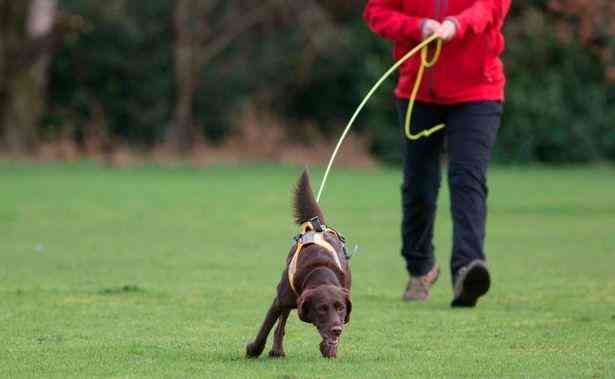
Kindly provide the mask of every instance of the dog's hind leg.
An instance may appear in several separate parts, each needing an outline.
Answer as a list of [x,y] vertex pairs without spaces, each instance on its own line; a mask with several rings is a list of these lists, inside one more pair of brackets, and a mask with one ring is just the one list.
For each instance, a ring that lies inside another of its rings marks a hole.
[[274,338],[272,350],[269,353],[269,357],[276,358],[285,357],[285,354],[283,346],[283,341],[285,333],[285,328],[286,322],[290,313],[290,309],[286,307],[282,312],[279,318],[276,329],[274,334]]
[[255,339],[252,343],[248,344],[246,348],[246,353],[248,358],[255,358],[261,355],[264,349],[266,344],[267,338],[273,326],[281,314],[282,313],[282,309],[279,304],[278,299],[276,298],[268,311],[266,316]]

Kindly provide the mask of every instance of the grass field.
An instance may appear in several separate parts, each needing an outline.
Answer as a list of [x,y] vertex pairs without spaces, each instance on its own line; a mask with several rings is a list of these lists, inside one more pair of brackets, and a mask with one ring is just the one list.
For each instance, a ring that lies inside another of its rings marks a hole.
[[[0,162],[0,377],[10,377],[295,377],[299,378],[388,377],[615,377],[615,170],[607,168],[495,168],[490,175],[491,190],[487,248],[495,284],[476,310],[451,310],[448,306],[451,297],[450,278],[447,272],[434,290],[433,298],[425,304],[404,304],[399,299],[407,278],[399,252],[399,173],[395,170],[335,170],[322,202],[329,221],[361,249],[353,261],[353,318],[343,337],[337,360],[320,359],[316,330],[290,315],[285,360],[244,360],[244,346],[254,335],[272,298],[295,227],[291,223],[290,192],[301,168],[261,165],[234,167],[161,169],[154,167],[108,170],[92,164],[32,166]],[[437,256],[444,267],[448,266],[451,232],[446,191],[442,193],[436,230]],[[321,169],[314,169],[313,183],[317,185]]]

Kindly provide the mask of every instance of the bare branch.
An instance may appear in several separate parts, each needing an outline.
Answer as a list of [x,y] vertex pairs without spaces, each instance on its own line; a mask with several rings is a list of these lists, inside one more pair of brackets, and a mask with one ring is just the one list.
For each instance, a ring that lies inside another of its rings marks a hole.
[[252,11],[247,15],[239,17],[241,22],[228,23],[232,26],[220,33],[219,32],[219,37],[208,43],[203,50],[199,57],[199,65],[203,65],[208,63],[218,55],[238,37],[247,30],[256,25],[268,19],[271,15],[271,10],[283,3],[283,0],[270,0],[255,10]]

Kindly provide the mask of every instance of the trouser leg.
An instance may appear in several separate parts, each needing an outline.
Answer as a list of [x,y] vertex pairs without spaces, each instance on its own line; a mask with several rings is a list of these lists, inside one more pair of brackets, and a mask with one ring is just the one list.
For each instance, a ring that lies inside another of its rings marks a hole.
[[[417,141],[409,141],[403,133],[407,103],[406,99],[397,99],[398,114],[403,136],[403,156],[404,160],[403,181],[401,188],[402,198],[402,223],[401,227],[402,241],[401,253],[406,262],[406,267],[410,275],[415,277],[424,275],[432,269],[435,264],[433,238],[436,204],[441,178],[441,165],[440,158],[443,142],[443,133],[437,133],[427,138],[422,138]],[[417,102],[414,107],[412,118],[412,132],[415,133],[432,127],[442,122],[442,116],[441,107],[434,105]]]
[[447,109],[446,120],[446,132],[449,162],[448,175],[451,209],[453,224],[453,249],[451,257],[451,271],[453,279],[460,268],[476,259],[485,260],[484,246],[488,188],[487,183],[487,169],[491,156],[491,152],[500,123],[502,108],[501,103],[492,101],[466,103],[453,106]]

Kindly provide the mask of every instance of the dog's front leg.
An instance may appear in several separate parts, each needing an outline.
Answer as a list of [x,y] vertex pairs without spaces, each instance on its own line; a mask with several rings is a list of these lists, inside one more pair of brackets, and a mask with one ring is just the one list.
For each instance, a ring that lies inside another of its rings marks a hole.
[[274,358],[285,357],[285,354],[283,346],[283,341],[285,333],[285,325],[290,313],[290,309],[286,307],[282,312],[279,318],[277,326],[274,334],[274,338],[272,350],[269,353],[269,357]]
[[273,326],[282,312],[282,310],[276,297],[268,311],[266,316],[254,341],[248,344],[246,349],[247,357],[251,358],[255,358],[261,355],[265,347],[267,338]]

